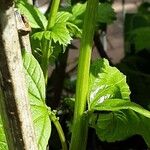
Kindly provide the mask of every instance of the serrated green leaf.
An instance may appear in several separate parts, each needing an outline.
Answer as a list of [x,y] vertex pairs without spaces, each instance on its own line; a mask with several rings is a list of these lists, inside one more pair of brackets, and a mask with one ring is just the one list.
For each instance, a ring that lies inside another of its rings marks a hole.
[[16,3],[17,8],[19,9],[22,14],[26,17],[29,22],[30,26],[33,28],[39,28],[46,29],[47,24],[47,20],[45,16],[34,6],[29,4],[30,3],[26,3],[28,2],[24,0],[18,0]]
[[44,38],[50,41],[51,39],[51,31],[44,31]]
[[32,37],[35,41],[37,38],[40,42],[41,41],[43,37],[48,40],[51,40],[51,31],[40,31],[42,32],[37,32],[32,35]]
[[118,98],[122,99],[129,100],[130,91],[128,86],[126,82],[126,78],[117,68],[109,66],[109,62],[105,59],[100,59],[96,61],[91,65],[90,74],[89,93],[88,101],[89,105],[89,109],[93,108],[98,102],[101,103],[107,99],[113,99]]
[[142,135],[149,146],[150,144],[150,136],[149,138],[150,131],[145,130],[149,125],[146,121],[150,122],[150,111],[146,110],[136,103],[130,102],[129,97],[130,92],[128,86],[126,82],[125,76],[121,73],[114,67],[110,67],[108,61],[104,59],[105,60],[100,60],[96,61],[92,64],[91,69],[90,77],[89,98],[89,109],[93,112],[94,112],[90,118],[90,123],[93,128],[95,128],[97,134],[101,140],[111,142],[122,140],[136,134]]
[[28,86],[28,91],[31,108],[31,111],[34,125],[35,131],[36,136],[39,150],[45,150],[50,136],[51,130],[51,124],[48,113],[47,107],[45,103],[45,82],[42,70],[41,70],[40,66],[34,57],[30,53],[24,52],[23,55],[23,63],[25,70],[27,86]]
[[68,12],[62,11],[60,12],[58,12],[57,15],[56,19],[56,23],[62,23],[62,22],[66,23],[69,19],[71,16],[72,18],[72,14]]
[[77,38],[81,38],[82,31],[80,30],[82,29],[80,29],[74,24],[70,22],[67,22],[66,25],[68,29],[70,34],[72,35],[70,36],[75,36]]
[[56,23],[63,23],[61,22],[66,23],[66,26],[69,31],[69,33],[72,35],[70,36],[81,37],[81,31],[75,24],[70,22],[70,18],[74,17],[73,16],[71,13],[62,11],[60,12],[58,12],[57,15]]
[[98,17],[97,21],[101,23],[105,23],[109,24],[113,22],[116,18],[116,15],[113,8],[112,9],[112,5],[108,3],[102,3],[99,5],[98,12]]
[[[113,22],[116,18],[116,13],[114,11],[114,9],[113,9],[111,4],[107,3],[100,3],[98,9],[98,13],[97,22],[100,23],[104,23],[109,24]],[[84,14],[85,12],[87,3],[82,4],[80,3],[76,4],[74,7],[73,5],[72,11],[72,15],[70,19],[70,21],[77,25],[78,27],[82,27]]]
[[[36,40],[37,38],[40,42],[41,41],[43,37],[48,40],[53,40],[55,44],[56,43],[58,42],[60,45],[67,46],[69,43],[70,45],[70,43],[72,39],[70,35],[69,31],[66,26],[67,23],[65,22],[61,22],[63,23],[57,23],[52,27],[50,31],[45,31],[37,32],[32,35],[32,38]],[[78,29],[77,27],[76,31]]]
[[83,3],[77,3],[77,4],[73,6],[72,11],[72,13],[74,17],[75,18],[83,15],[84,11],[85,13],[87,3],[81,4]]
[[75,24],[70,22],[70,18],[74,17],[73,16],[71,13],[62,11],[57,13],[56,23],[65,23],[68,30],[71,36],[80,37],[81,37],[81,31]]
[[44,31],[40,31],[42,32],[37,32],[32,35],[31,38],[36,39],[34,40],[38,39],[40,42],[42,40],[44,33]]
[[70,42],[72,39],[67,28],[66,27],[66,23],[62,22],[63,23],[57,23],[52,27],[51,32],[51,37],[56,44],[57,41],[60,45],[67,46],[69,43],[70,45]]
[[81,29],[82,28],[84,15],[86,8],[86,4],[88,3],[80,4],[82,3],[77,3],[77,4],[73,6],[71,12],[72,12],[72,16],[70,17],[69,21],[76,25]]

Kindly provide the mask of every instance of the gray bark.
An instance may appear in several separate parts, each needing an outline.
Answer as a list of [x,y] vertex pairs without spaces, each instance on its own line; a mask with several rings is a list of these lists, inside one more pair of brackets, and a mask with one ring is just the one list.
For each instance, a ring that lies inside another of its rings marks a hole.
[[23,67],[21,56],[21,53],[19,41],[16,25],[13,6],[13,0],[0,0],[0,63],[1,83],[0,81],[1,86],[0,99],[0,109],[6,136],[8,144],[10,150],[38,150],[37,146],[31,117],[30,108],[27,94],[27,90],[25,82]]
[[15,15],[17,27],[17,29],[19,33],[19,37],[21,49],[25,49],[26,51],[31,53],[31,46],[30,41],[29,34],[31,30],[31,28],[25,16],[21,15],[17,9],[15,11]]

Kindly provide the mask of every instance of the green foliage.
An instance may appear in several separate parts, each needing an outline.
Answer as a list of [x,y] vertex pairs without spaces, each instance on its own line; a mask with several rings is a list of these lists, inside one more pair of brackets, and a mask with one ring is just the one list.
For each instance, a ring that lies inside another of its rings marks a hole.
[[132,110],[140,114],[141,115],[146,116],[144,117],[150,118],[150,112],[147,110],[146,110],[139,105],[135,103],[125,100],[121,99],[107,99],[103,102],[99,102],[99,100],[91,109],[91,110],[102,111],[112,111],[127,110]]
[[142,135],[149,146],[150,144],[150,140],[149,136],[148,136],[150,132],[148,128],[149,124],[149,118],[147,118],[143,116],[138,114],[131,110],[122,110],[114,112],[99,114],[93,114],[91,122],[92,126],[96,129],[96,132],[100,139],[104,141],[113,142],[123,140],[133,135],[138,134]]
[[4,132],[3,126],[2,123],[2,119],[0,115],[0,150],[8,150],[8,148],[5,135]]
[[[40,28],[32,33],[31,41],[32,39],[32,47],[36,54],[38,54],[38,57],[41,56],[42,51],[43,49],[42,47],[43,39],[46,39],[50,41],[52,40],[54,45],[55,44],[54,43],[59,44],[66,47],[70,43],[72,39],[71,36],[76,36],[74,35],[80,36],[81,34],[81,32],[79,28],[75,25],[68,21],[72,14],[68,12],[64,12],[62,11],[57,13],[56,21],[54,25],[50,30],[46,30],[48,20],[47,22],[47,20],[45,16],[35,7],[27,3],[27,1],[23,0],[19,0],[18,2],[17,0],[16,6],[21,12],[28,20],[32,28]],[[53,49],[53,50],[57,51],[54,46]],[[61,52],[60,50],[59,53]]]
[[[145,2],[140,5],[138,9],[138,12],[133,14],[126,14],[125,19],[125,41],[127,52],[132,52],[133,54],[134,50],[136,54],[144,49],[145,49],[149,51],[150,49],[150,42],[148,42],[150,38],[150,14],[149,12],[150,4]],[[130,49],[130,45],[134,45],[135,48]]]
[[63,23],[67,22],[72,15],[71,13],[63,11],[57,13],[56,23],[62,23],[63,21]]
[[[100,139],[105,141],[105,140],[109,142],[113,142],[125,139],[126,138],[135,134],[139,134],[143,136],[143,137],[149,146],[150,144],[150,139],[147,132],[145,127],[144,126],[148,127],[148,121],[150,121],[150,112],[146,110],[139,105],[130,101],[129,98],[130,92],[128,86],[126,82],[125,76],[121,73],[114,67],[110,67],[107,60],[98,60],[93,63],[91,67],[90,79],[89,96],[88,106],[90,111],[94,112],[90,118],[90,122],[91,126],[95,128],[96,132]],[[104,111],[104,113],[100,112]]]
[[33,34],[32,38],[37,39],[41,41],[42,41],[43,37],[48,40],[52,40],[51,39],[55,42],[53,43],[57,43],[57,41],[60,45],[67,46],[69,43],[70,45],[70,42],[72,39],[70,36],[68,29],[66,27],[66,23],[59,23],[55,24],[52,28],[51,31],[45,31],[37,32],[34,34]]
[[91,109],[95,103],[100,102],[101,104],[104,100],[109,99],[117,98],[126,99],[128,100],[129,99],[130,91],[128,86],[126,83],[126,77],[121,73],[120,73],[118,69],[114,67],[110,67],[108,61],[105,59],[100,59],[96,61],[91,65],[90,76],[90,81],[89,86],[90,84],[89,91],[89,109]]
[[82,28],[84,15],[86,8],[86,3],[82,4],[80,3],[78,3],[71,8],[72,17],[70,18],[70,22],[71,22],[76,25],[81,29]]
[[[97,25],[98,24],[104,23],[108,24],[112,23],[116,18],[116,15],[111,5],[112,4],[110,4],[106,2],[107,3],[100,3],[98,9]],[[78,3],[71,8],[72,17],[70,19],[71,22],[76,25],[80,28],[82,28],[84,15],[85,13],[86,7],[86,3]]]
[[[96,131],[99,138],[104,141],[113,142],[126,139],[130,136],[137,134],[142,135],[149,147],[150,145],[150,132],[149,128],[150,124],[150,112],[146,110],[139,105],[130,101],[130,90],[126,82],[126,77],[119,70],[114,67],[109,66],[108,60],[100,59],[91,64],[88,94],[87,101],[88,99],[88,112],[91,114],[89,123]],[[64,47],[71,43],[72,38],[80,38],[82,34],[82,29],[87,3],[79,3],[70,7],[71,1],[68,1],[69,7],[58,12],[57,13],[56,21],[50,29],[47,29],[47,20],[45,16],[39,12],[37,8],[27,3],[26,0],[18,0],[16,4],[18,8],[27,18],[31,27],[36,29],[32,34],[32,44],[34,49],[38,49],[41,57],[42,53],[49,55],[49,53],[43,53],[43,42],[47,41],[49,50],[51,48],[51,57],[45,57],[51,61],[52,63],[58,55],[62,52]],[[51,122],[48,114],[50,114],[45,103],[45,83],[42,71],[38,63],[32,55],[24,52],[23,57],[24,66],[27,80],[28,91],[35,130],[39,148],[42,150],[46,148],[51,131]],[[125,36],[126,42],[135,46],[135,53],[139,53],[143,49],[150,50],[150,41],[149,43],[150,35],[150,16],[148,12],[149,11],[147,5],[141,5],[138,10],[138,13],[131,16],[126,20],[125,24],[128,26],[125,30]],[[97,29],[93,27],[91,22],[91,26],[87,24],[86,29],[90,26],[94,30],[101,29],[102,25],[112,23],[116,18],[115,13],[111,5],[111,1],[101,0],[98,6],[98,13],[96,23]],[[5,140],[6,142],[2,127],[0,126],[1,135],[0,142],[4,147],[7,146]],[[74,99],[66,99],[66,104],[70,107],[71,111],[74,110]],[[82,90],[82,95],[77,103],[79,104],[86,94],[86,90]],[[88,75],[83,68],[80,75],[84,75],[88,82]],[[57,119],[54,114],[51,118],[53,118],[54,124]],[[81,131],[82,126],[79,130],[75,125],[74,131]],[[87,50],[86,44],[89,45],[88,41],[82,45]],[[78,85],[78,89],[82,89],[82,85]],[[81,123],[78,119],[81,115],[75,119]],[[81,112],[79,106],[77,111]],[[88,39],[85,36],[84,42]],[[83,84],[87,85],[85,80]],[[80,92],[80,90],[78,90],[77,96]],[[87,51],[86,54],[82,56],[87,56]],[[85,61],[81,64],[84,65]]]
[[[65,47],[70,43],[72,39],[71,37],[81,37],[83,20],[85,12],[86,7],[86,3],[83,4],[79,3],[64,11],[57,12],[57,16],[56,21],[54,25],[50,30],[46,30],[47,22],[48,22],[45,16],[35,7],[27,3],[27,1],[23,0],[19,0],[16,4],[17,7],[21,12],[24,16],[26,16],[32,28],[38,28],[38,30],[35,30],[32,34],[31,39],[32,43],[32,47],[35,55],[39,60],[42,55],[43,51],[42,43],[43,39],[52,40],[53,42],[53,50],[52,48],[50,57],[56,57],[54,51],[58,51],[60,54],[62,51],[56,49],[57,46],[54,45],[58,43],[64,47]],[[99,5],[98,18],[98,24],[103,23],[110,23],[114,20],[115,16],[115,14],[109,3],[102,3]],[[51,58],[49,59],[52,60]]]
[[30,96],[36,97],[39,101],[41,104],[41,102],[45,103],[45,85],[42,71],[40,67],[40,66],[36,60],[32,55],[32,54],[25,52],[23,54],[23,65],[25,69],[27,83],[29,95]]
[[26,17],[29,22],[30,26],[33,28],[37,28],[46,29],[47,24],[47,20],[45,16],[35,7],[32,5],[28,4],[26,0],[18,0],[16,3],[16,7],[20,10],[21,14],[22,14]]
[[[34,127],[37,141],[39,150],[45,150],[48,143],[48,140],[50,136],[51,130],[51,122],[49,118],[48,111],[47,107],[45,103],[45,83],[42,71],[38,63],[34,57],[30,53],[24,52],[23,55],[23,62],[26,78],[26,82],[28,89],[28,93],[31,110]],[[2,150],[6,150],[8,149],[7,146],[3,128],[2,127],[2,122],[0,118],[0,149]]]
[[[52,33],[48,34],[49,36],[48,35],[47,39],[53,39],[54,43],[58,43],[57,42],[61,45],[66,46],[71,43],[69,42],[73,39],[70,36],[69,32],[66,26],[68,20],[71,15],[70,13],[66,12],[58,12],[57,15],[56,21],[54,26],[52,28],[50,32]],[[51,37],[48,37],[50,36],[51,34]]]
[[108,3],[103,3],[99,5],[98,14],[98,22],[101,23],[105,23],[109,24],[113,22],[116,18],[116,15],[113,8],[112,9],[112,5]]
[[56,22],[54,26],[52,27],[50,31],[44,31],[44,29],[46,29],[47,24],[47,20],[45,16],[41,13],[40,12],[37,8],[29,4],[28,3],[21,0],[22,1],[17,2],[16,6],[17,6],[22,13],[26,16],[32,28],[41,28],[39,29],[43,31],[37,32],[36,32],[34,36],[34,33],[32,37],[33,39],[37,39],[41,41],[43,37],[49,40],[53,39],[54,43],[59,42],[59,44],[61,44],[65,46],[69,44],[72,38],[71,38],[68,30],[66,26],[66,23],[69,18],[70,14],[66,12],[58,12]]
[[31,108],[32,115],[35,131],[36,136],[38,144],[39,150],[40,150],[46,149],[47,143],[48,145],[48,140],[50,136],[51,130],[51,123],[49,118],[48,111],[47,107],[45,103],[45,83],[42,71],[40,67],[40,66],[36,60],[30,53],[24,52],[23,55],[23,63],[25,70],[27,86],[28,86],[28,92]]
[[130,110],[122,110],[114,112],[99,114],[93,114],[91,122],[90,122],[92,126],[96,129],[96,132],[99,138],[104,141],[113,142],[123,140],[133,135],[139,134],[140,135],[143,137],[148,146],[150,146],[150,139],[149,135],[150,131],[149,129],[150,123],[149,125],[150,119],[133,111],[129,109]]
[[60,46],[62,44],[64,46],[68,46],[66,45],[70,44],[70,42],[72,39],[70,36],[68,29],[66,27],[66,23],[56,23],[54,27],[53,26],[51,36],[53,40],[55,43],[58,42],[59,42]]
[[[77,25],[71,22],[71,18],[73,17],[73,14],[69,12],[65,11],[61,11],[57,13],[56,25],[57,24],[63,23],[68,31],[66,32],[69,32],[70,35],[74,37],[78,37],[79,34],[81,37],[81,31],[77,26]],[[67,38],[71,40],[69,37]]]
[[148,110],[148,106],[150,106],[149,100],[150,80],[150,72],[148,68],[149,68],[150,62],[150,41],[149,43],[150,35],[150,12],[149,14],[150,3],[143,2],[139,7],[137,13],[130,14],[126,14],[125,19],[125,33],[124,31],[125,37],[125,45],[126,55],[124,59],[117,66],[128,78],[128,83],[132,92],[131,95],[131,99],[141,105]]
[[130,36],[131,36],[130,38],[134,40],[132,41],[136,44],[135,45],[136,52],[138,52],[144,49],[150,49],[150,41],[149,43],[150,35],[150,27],[143,27],[136,29],[130,32]]
[[41,41],[43,37],[48,40],[52,40],[51,39],[56,43],[58,42],[61,45],[66,46],[71,43],[69,42],[73,39],[70,37],[75,35],[79,36],[81,35],[81,31],[80,30],[77,26],[72,23],[68,21],[71,15],[72,16],[70,13],[66,12],[61,11],[63,12],[58,12],[55,25],[52,27],[50,31],[43,31],[37,32],[32,35],[32,38],[36,40],[37,38],[40,42]]

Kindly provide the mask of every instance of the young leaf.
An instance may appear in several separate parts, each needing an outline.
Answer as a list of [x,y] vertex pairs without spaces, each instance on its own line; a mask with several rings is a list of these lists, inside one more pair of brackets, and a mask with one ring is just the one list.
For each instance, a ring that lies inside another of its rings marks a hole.
[[32,35],[31,38],[35,40],[38,39],[40,42],[42,40],[44,33],[44,31],[40,31],[42,32],[37,32]]
[[[100,3],[98,9],[98,13],[97,22],[100,23],[104,23],[109,24],[113,22],[116,18],[116,13],[114,11],[114,9],[113,9],[111,4],[107,3]],[[82,4],[80,3],[79,3],[74,6],[73,7],[71,13],[72,11],[72,15],[69,20],[69,21],[76,25],[80,28],[82,28],[84,13],[85,13],[86,5],[87,3]]]
[[68,12],[62,11],[60,12],[58,12],[57,15],[56,23],[66,23],[66,26],[71,36],[80,37],[81,37],[81,30],[76,26],[78,25],[73,24],[75,23],[70,22],[70,18],[71,20],[73,16],[74,15]]
[[86,3],[83,4],[79,3],[73,6],[71,11],[72,15],[69,20],[71,22],[76,25],[81,29],[82,28],[84,15],[86,8]]
[[47,20],[46,17],[34,6],[29,4],[29,2],[28,4],[26,0],[19,0],[16,2],[16,6],[25,17],[26,17],[29,22],[30,26],[33,28],[39,28],[46,29],[47,24]]
[[66,24],[69,31],[70,35],[76,37],[77,38],[81,38],[82,30],[80,29],[74,24],[70,22],[67,22]]
[[40,67],[40,66],[34,57],[30,53],[24,52],[23,55],[23,63],[25,70],[27,86],[28,86],[28,91],[31,108],[32,115],[35,131],[36,136],[38,144],[39,150],[42,150],[46,149],[50,135],[51,131],[51,124],[48,113],[47,107],[45,103],[45,83],[43,73]]
[[70,45],[70,42],[72,39],[70,35],[69,31],[66,26],[66,23],[62,22],[63,23],[57,23],[52,27],[50,31],[45,31],[37,32],[32,35],[32,37],[35,41],[37,38],[40,42],[41,41],[43,37],[48,40],[53,40],[55,44],[56,43],[58,42],[60,45],[67,46],[69,43]]
[[98,20],[97,21],[101,23],[105,23],[109,24],[113,22],[116,18],[116,15],[113,8],[112,9],[112,5],[108,3],[102,3],[99,5],[98,12]]
[[87,3],[81,4],[82,3],[77,3],[77,4],[73,6],[72,11],[72,13],[75,18],[83,15],[84,11],[85,13]]
[[55,43],[58,42],[59,42],[60,45],[68,46],[66,45],[70,44],[70,42],[72,39],[67,28],[66,27],[66,23],[62,22],[63,23],[57,23],[52,27],[51,32],[51,37]]
[[97,103],[101,103],[107,99],[111,99],[118,98],[122,99],[129,100],[130,91],[128,86],[126,82],[126,78],[117,68],[109,66],[109,64],[107,60],[105,59],[100,59],[96,61],[91,65],[90,74],[89,93],[88,101],[89,105],[89,109],[92,109]]
[[57,13],[56,23],[60,23],[64,22],[64,23],[68,21],[71,16],[72,18],[72,14],[68,12],[62,11]]

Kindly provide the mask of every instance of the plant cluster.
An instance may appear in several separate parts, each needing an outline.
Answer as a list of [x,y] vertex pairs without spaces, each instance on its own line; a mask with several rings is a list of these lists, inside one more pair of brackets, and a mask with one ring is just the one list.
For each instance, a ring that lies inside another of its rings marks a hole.
[[[53,130],[51,123],[53,123],[57,130],[63,150],[68,150],[66,149],[75,150],[79,149],[82,150],[86,149],[88,133],[89,127],[94,129],[99,139],[103,141],[112,142],[123,140],[133,135],[138,134],[142,136],[149,148],[150,146],[150,133],[149,129],[150,123],[150,112],[138,104],[131,101],[129,87],[126,81],[126,76],[115,67],[110,66],[108,59],[99,59],[92,62],[91,57],[94,34],[97,31],[102,30],[104,26],[113,22],[115,18],[115,13],[111,5],[112,1],[89,0],[83,3],[68,2],[68,7],[60,7],[60,0],[52,0],[50,11],[45,15],[40,12],[36,7],[30,4],[25,0],[17,0],[15,6],[27,19],[32,29],[31,36],[32,54],[23,49],[22,53],[23,63],[27,86],[35,132],[39,150],[45,150],[48,144],[49,139],[51,135],[51,130]],[[79,55],[75,98],[68,98],[68,104],[74,114],[69,121],[71,125],[70,126],[71,138],[67,144],[64,133],[57,116],[58,112],[52,109],[46,105],[46,89],[48,81],[48,73],[49,63],[54,64],[57,60],[60,54],[63,55],[70,45],[72,40],[76,38],[81,38],[80,54]],[[148,20],[149,15],[143,7],[139,7],[139,13],[131,17],[132,23],[129,33],[126,38],[129,42],[131,37],[134,36],[132,43],[135,47],[135,53],[150,47],[149,42],[141,38],[141,34],[145,36],[149,36],[149,18]],[[0,149],[4,150],[8,149],[7,143],[1,119],[0,120]],[[141,25],[136,28],[132,26],[139,16],[145,19],[145,26]]]

